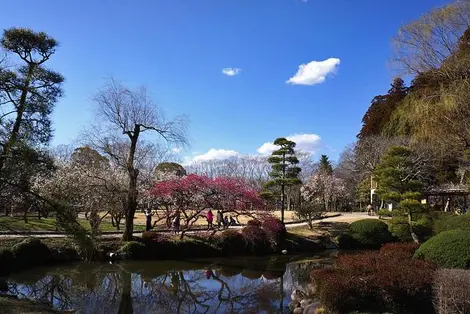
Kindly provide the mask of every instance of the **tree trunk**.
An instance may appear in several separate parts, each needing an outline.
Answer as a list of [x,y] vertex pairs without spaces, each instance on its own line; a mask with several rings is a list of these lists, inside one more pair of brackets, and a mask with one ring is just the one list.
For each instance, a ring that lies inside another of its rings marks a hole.
[[122,290],[120,304],[119,302],[118,314],[132,314],[133,312],[132,298],[131,294],[132,290],[132,277],[131,273],[124,270],[123,270],[121,274],[122,280]]
[[137,207],[137,181],[139,170],[134,168],[134,161],[137,143],[140,132],[140,125],[134,125],[134,131],[129,135],[131,142],[127,164],[127,168],[129,179],[129,187],[127,195],[127,206],[125,218],[125,227],[123,235],[123,241],[131,241],[133,237],[134,217]]
[[27,216],[28,212],[28,208],[25,208],[24,213],[24,214],[23,218],[25,223],[27,224],[28,223]]
[[281,186],[281,221],[284,225],[284,215],[285,203],[285,199],[284,195],[285,191],[285,187],[283,183]]
[[418,236],[414,233],[412,225],[412,215],[410,211],[408,211],[408,220],[410,232],[412,238],[415,243],[420,244],[420,242]]
[[24,86],[23,87],[21,92],[20,101],[19,105],[17,109],[17,113],[15,121],[13,125],[12,131],[8,140],[3,148],[2,154],[0,154],[0,173],[4,169],[5,162],[13,147],[17,140],[21,125],[23,121],[23,115],[26,108],[26,99],[29,89],[29,87],[35,66],[35,64],[29,64]]

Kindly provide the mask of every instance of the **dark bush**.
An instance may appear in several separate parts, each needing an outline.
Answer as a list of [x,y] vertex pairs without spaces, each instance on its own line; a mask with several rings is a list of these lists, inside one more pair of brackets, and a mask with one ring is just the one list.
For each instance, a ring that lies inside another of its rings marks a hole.
[[0,274],[6,274],[13,270],[15,266],[15,260],[14,253],[9,249],[5,248],[0,250]]
[[161,232],[153,231],[146,231],[142,233],[142,239],[145,241],[150,241],[157,242],[166,241],[168,240],[168,236],[165,234]]
[[434,230],[435,234],[446,231],[458,229],[465,230],[470,230],[470,214],[469,213],[462,215],[453,215],[449,214],[447,215],[443,215],[435,221],[434,226]]
[[335,268],[314,270],[311,277],[317,285],[320,302],[333,312],[344,313],[355,311],[363,312],[424,313],[433,313],[432,292],[432,282],[435,269],[431,264],[424,261],[411,259],[410,251],[415,248],[411,245],[385,246],[380,252],[368,252],[360,254],[345,255],[339,256]]
[[253,225],[243,227],[242,232],[242,236],[243,236],[248,249],[251,253],[260,254],[269,251],[270,245],[266,233],[263,229]]
[[134,241],[130,241],[130,242],[125,243],[117,252],[120,257],[124,259],[137,259],[135,260],[143,259],[147,258],[147,257],[149,253],[146,246],[142,243]]
[[227,229],[229,230],[225,230],[218,235],[217,236],[215,241],[217,246],[220,250],[226,254],[230,255],[241,254],[245,251],[246,244],[244,236],[236,230]]
[[36,238],[29,238],[13,246],[12,250],[18,267],[20,268],[28,266],[43,265],[50,261],[52,256],[51,250],[46,245]]
[[265,219],[264,219],[262,223],[261,227],[265,232],[271,245],[274,249],[278,247],[278,246],[285,238],[287,234],[287,232],[286,228],[282,222],[278,219],[274,217],[269,217]]
[[261,228],[262,223],[261,222],[261,221],[256,219],[252,219],[247,222],[247,226],[253,226]]
[[360,247],[367,248],[379,248],[383,244],[391,241],[392,237],[388,229],[388,225],[384,222],[377,219],[364,219],[351,223],[351,224],[349,229],[352,237],[357,241]]
[[414,256],[418,258],[422,258],[439,266],[445,268],[470,268],[470,231],[464,230],[451,230],[442,232],[431,238],[423,244],[421,246],[416,252]]
[[392,236],[396,241],[407,242],[412,241],[412,239],[409,227],[408,218],[404,216],[394,216],[389,222],[389,230]]
[[380,253],[383,255],[391,254],[392,255],[401,255],[406,258],[412,258],[414,254],[419,247],[419,245],[413,242],[408,242],[410,243],[388,243],[384,245],[380,248]]
[[336,238],[336,243],[339,249],[353,249],[358,247],[359,245],[358,241],[351,235],[348,233],[343,233]]

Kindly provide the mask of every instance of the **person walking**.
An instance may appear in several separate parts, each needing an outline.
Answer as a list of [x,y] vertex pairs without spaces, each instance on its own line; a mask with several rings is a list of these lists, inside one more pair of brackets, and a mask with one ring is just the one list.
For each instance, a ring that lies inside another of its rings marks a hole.
[[367,211],[369,216],[371,216],[373,211],[372,203],[371,205],[370,203],[367,207]]
[[152,227],[152,215],[151,210],[149,207],[145,213],[146,217],[146,231],[150,231]]
[[179,211],[175,216],[173,222],[173,230],[175,234],[178,234],[180,229],[180,218]]
[[217,227],[217,228],[221,229],[220,228],[223,222],[223,216],[221,211],[219,210],[218,209],[216,217]]
[[212,229],[213,227],[213,216],[214,216],[211,210],[210,209],[207,213],[206,217],[208,225],[208,229]]
[[228,228],[230,224],[228,216],[225,216],[223,219],[223,221],[224,229],[228,229]]

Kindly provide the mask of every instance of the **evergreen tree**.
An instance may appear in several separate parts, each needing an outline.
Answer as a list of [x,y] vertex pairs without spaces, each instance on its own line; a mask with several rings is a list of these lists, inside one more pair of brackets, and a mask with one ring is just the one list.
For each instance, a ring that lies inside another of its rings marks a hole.
[[299,173],[301,172],[301,168],[297,166],[299,162],[294,150],[296,143],[285,138],[278,138],[274,141],[274,145],[280,147],[272,153],[268,160],[272,167],[272,171],[269,173],[272,180],[266,183],[266,188],[276,187],[280,187],[281,207],[281,220],[284,224],[285,196],[285,187],[301,184],[301,180],[299,178]]
[[321,155],[320,161],[319,164],[319,171],[328,175],[332,175],[333,173],[333,168],[331,163],[327,155]]

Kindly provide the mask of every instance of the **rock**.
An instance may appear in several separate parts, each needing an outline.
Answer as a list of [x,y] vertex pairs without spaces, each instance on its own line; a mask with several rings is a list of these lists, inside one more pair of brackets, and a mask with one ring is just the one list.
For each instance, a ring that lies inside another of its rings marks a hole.
[[288,306],[291,312],[292,311],[296,308],[299,307],[300,307],[300,303],[296,302],[291,302],[291,304],[290,302]]
[[286,251],[285,249],[280,252],[285,255],[286,253],[287,255],[287,249]]
[[305,311],[300,307],[298,307],[293,310],[293,314],[301,314]]
[[304,309],[309,305],[313,303],[314,301],[310,299],[304,299],[300,301],[300,307],[302,307]]
[[302,291],[298,289],[296,289],[292,292],[291,296],[291,300],[295,302],[300,302],[300,300],[305,299],[307,297],[305,293]]
[[303,314],[316,314],[317,310],[321,308],[321,304],[318,302],[314,302],[305,307],[303,311]]

